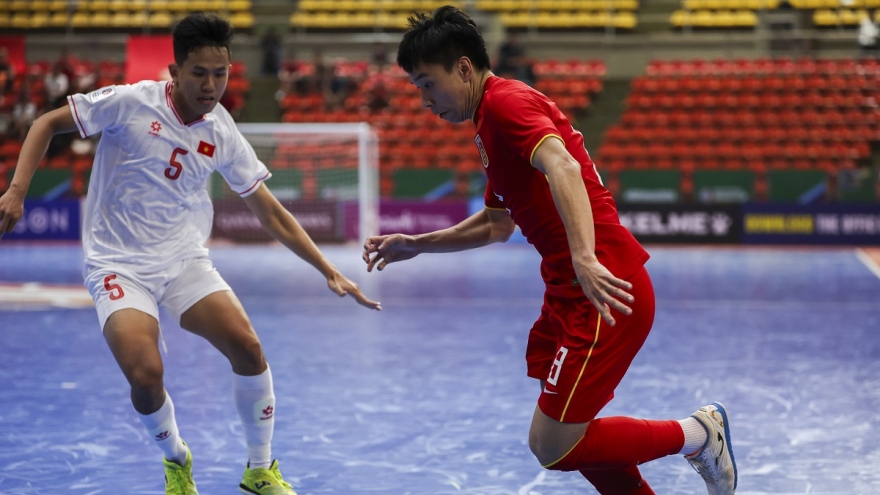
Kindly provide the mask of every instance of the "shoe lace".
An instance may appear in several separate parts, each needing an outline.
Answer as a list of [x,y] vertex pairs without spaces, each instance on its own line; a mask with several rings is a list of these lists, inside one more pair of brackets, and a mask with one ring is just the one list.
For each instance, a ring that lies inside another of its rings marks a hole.
[[190,489],[194,487],[194,484],[191,478],[184,469],[174,469],[166,471],[166,476],[167,484],[181,493],[186,494],[190,494]]
[[253,474],[253,482],[255,483],[261,480],[265,480],[276,483],[281,486],[288,489],[292,489],[292,486],[284,480],[280,471],[276,465],[272,468],[257,468],[252,470]]
[[714,456],[708,448],[701,452],[689,463],[698,474],[706,481],[715,481],[719,476],[719,472],[717,468]]
[[278,482],[285,488],[292,489],[292,486],[284,480],[280,471],[276,463],[273,469],[268,470],[271,474],[274,479]]

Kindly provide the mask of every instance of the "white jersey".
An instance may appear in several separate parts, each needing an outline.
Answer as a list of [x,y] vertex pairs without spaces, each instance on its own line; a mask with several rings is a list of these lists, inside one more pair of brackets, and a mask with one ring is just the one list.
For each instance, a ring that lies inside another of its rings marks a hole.
[[219,171],[232,189],[243,197],[255,191],[259,184],[272,176],[237,128],[229,113],[220,105],[197,121],[185,125],[171,100],[171,82],[144,81],[131,85],[106,87],[87,94],[68,96],[69,105],[80,134],[83,138],[103,131],[96,153],[88,191],[82,233],[86,269],[111,265],[136,271],[159,271],[180,260],[207,255],[206,243],[212,226],[213,208],[207,190],[207,182],[212,171]]

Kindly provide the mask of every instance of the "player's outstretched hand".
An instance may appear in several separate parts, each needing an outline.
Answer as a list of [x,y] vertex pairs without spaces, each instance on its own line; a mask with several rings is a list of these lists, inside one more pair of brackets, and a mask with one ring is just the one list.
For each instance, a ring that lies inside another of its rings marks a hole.
[[634,302],[634,298],[628,291],[633,288],[630,283],[616,277],[597,260],[593,260],[586,263],[576,264],[575,269],[581,287],[586,296],[597,309],[602,317],[609,325],[614,326],[616,322],[611,313],[609,306],[626,315],[630,315],[633,310],[623,302],[630,303]]
[[376,236],[370,237],[365,241],[364,248],[363,259],[367,265],[367,271],[370,273],[375,265],[379,271],[383,270],[387,264],[399,261],[410,259],[416,256],[418,252],[415,248],[415,241],[414,237],[402,234],[390,234],[392,235]]
[[11,232],[17,223],[21,218],[23,214],[23,199],[11,190],[0,196],[0,240],[6,232]]
[[352,296],[359,304],[365,307],[376,310],[381,310],[381,303],[377,301],[373,301],[367,298],[361,291],[357,284],[353,282],[339,272],[336,272],[327,280],[329,289],[341,297],[348,295]]

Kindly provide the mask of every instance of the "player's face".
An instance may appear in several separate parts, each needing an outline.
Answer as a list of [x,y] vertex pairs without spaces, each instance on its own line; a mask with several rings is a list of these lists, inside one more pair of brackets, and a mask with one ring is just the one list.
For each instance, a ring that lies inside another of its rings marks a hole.
[[227,83],[230,64],[229,56],[227,48],[204,47],[190,52],[186,60],[180,65],[172,64],[169,68],[174,84],[172,96],[175,105],[186,123],[199,119],[203,115],[212,111],[224,93]]
[[419,88],[423,106],[442,119],[454,123],[460,123],[468,120],[471,116],[467,110],[471,95],[471,88],[468,80],[457,65],[448,73],[441,64],[420,64],[409,74],[411,82]]

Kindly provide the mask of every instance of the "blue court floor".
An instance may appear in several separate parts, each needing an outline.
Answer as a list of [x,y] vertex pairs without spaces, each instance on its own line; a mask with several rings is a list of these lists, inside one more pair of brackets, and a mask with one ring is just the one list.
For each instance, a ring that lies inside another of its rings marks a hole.
[[[274,375],[277,403],[274,455],[300,495],[413,494],[551,495],[596,493],[578,474],[543,471],[528,451],[527,430],[539,389],[525,374],[524,351],[528,329],[539,313],[542,292],[536,253],[527,245],[502,245],[459,254],[427,255],[367,275],[358,246],[321,246],[331,260],[385,306],[383,312],[371,312],[330,293],[317,271],[278,246],[214,246],[211,257],[241,299],[261,337]],[[658,308],[654,331],[603,415],[624,415],[654,419],[681,419],[713,400],[728,406],[740,479],[739,494],[880,494],[880,280],[857,255],[857,249],[691,248],[649,247]],[[164,494],[161,454],[147,437],[130,404],[127,386],[100,334],[97,319],[80,284],[80,247],[0,243],[0,494]],[[203,495],[235,494],[247,456],[231,395],[231,372],[225,359],[204,341],[185,332],[166,318],[161,322],[167,344],[166,385],[175,402],[181,433],[194,451],[196,481]],[[704,483],[679,455],[643,465],[643,472],[658,494],[704,494]]]

